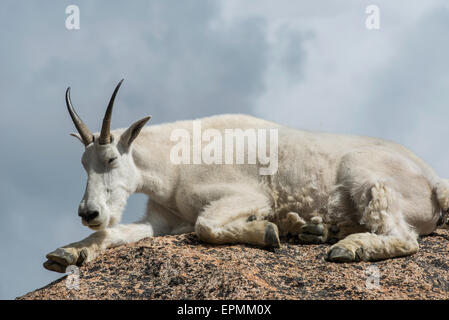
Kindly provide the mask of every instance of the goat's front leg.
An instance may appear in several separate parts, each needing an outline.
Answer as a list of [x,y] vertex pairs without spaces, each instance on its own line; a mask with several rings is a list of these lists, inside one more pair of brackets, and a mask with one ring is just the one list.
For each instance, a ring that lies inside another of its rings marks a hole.
[[243,193],[238,195],[231,195],[212,202],[200,213],[195,226],[195,233],[200,240],[210,243],[217,244],[239,243],[255,245],[265,247],[280,247],[278,227],[273,223],[266,220],[271,210],[268,199],[262,194]]
[[68,265],[80,265],[91,261],[108,248],[138,241],[147,237],[152,237],[154,233],[152,225],[148,223],[133,223],[120,225],[95,232],[83,240],[61,247],[46,255],[48,260],[42,265],[49,270],[64,273]]

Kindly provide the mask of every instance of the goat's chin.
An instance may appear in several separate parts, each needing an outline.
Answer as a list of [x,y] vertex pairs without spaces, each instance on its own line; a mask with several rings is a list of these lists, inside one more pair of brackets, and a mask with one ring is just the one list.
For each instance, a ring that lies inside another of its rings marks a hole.
[[93,225],[88,225],[88,226],[91,230],[98,231],[106,229],[107,226],[106,225],[102,223],[103,224]]
[[109,225],[109,219],[106,219],[106,221],[93,221],[89,223],[87,223],[84,221],[82,221],[82,224],[86,226],[90,229],[96,231],[98,231],[106,229]]
[[99,231],[116,226],[120,221],[120,220],[113,216],[111,216],[104,219],[104,218],[100,221],[93,221],[90,223],[85,222],[87,221],[82,220],[82,224],[90,229],[95,231]]

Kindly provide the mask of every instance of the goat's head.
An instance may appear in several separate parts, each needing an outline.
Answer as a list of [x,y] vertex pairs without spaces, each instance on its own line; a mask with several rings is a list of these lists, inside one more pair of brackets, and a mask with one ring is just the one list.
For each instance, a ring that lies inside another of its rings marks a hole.
[[140,180],[140,176],[133,159],[131,150],[133,142],[138,135],[150,116],[144,118],[134,123],[126,130],[111,134],[110,129],[111,118],[114,101],[117,93],[123,81],[123,78],[118,84],[112,95],[104,117],[100,134],[93,135],[73,108],[70,97],[70,86],[66,92],[66,102],[69,113],[78,131],[78,134],[71,134],[79,139],[85,145],[85,150],[82,156],[82,164],[88,175],[87,184],[83,198],[78,209],[78,214],[82,219],[82,224],[96,230],[100,230],[117,224],[121,219],[122,213],[128,198],[138,187]]

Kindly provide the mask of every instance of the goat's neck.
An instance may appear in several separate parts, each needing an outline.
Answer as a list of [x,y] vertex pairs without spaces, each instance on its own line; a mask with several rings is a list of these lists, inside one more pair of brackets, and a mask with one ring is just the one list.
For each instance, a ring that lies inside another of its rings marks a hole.
[[133,159],[139,173],[139,185],[136,192],[147,194],[153,200],[160,203],[164,203],[170,200],[173,195],[173,187],[176,183],[176,168],[169,160],[169,154],[170,152],[166,144],[161,151],[161,144],[148,138],[142,139],[140,143],[136,143],[133,147]]

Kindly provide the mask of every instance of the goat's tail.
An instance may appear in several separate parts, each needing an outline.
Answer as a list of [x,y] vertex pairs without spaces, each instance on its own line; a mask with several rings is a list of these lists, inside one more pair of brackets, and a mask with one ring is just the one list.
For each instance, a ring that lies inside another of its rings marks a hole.
[[449,207],[449,180],[445,179],[441,179],[436,185],[434,190],[435,190],[436,197],[438,201],[438,203],[442,211],[448,211]]
[[438,204],[441,210],[440,216],[440,220],[438,222],[438,227],[443,228],[449,228],[449,180],[445,179],[441,179],[436,185],[434,189],[435,194],[438,202]]

